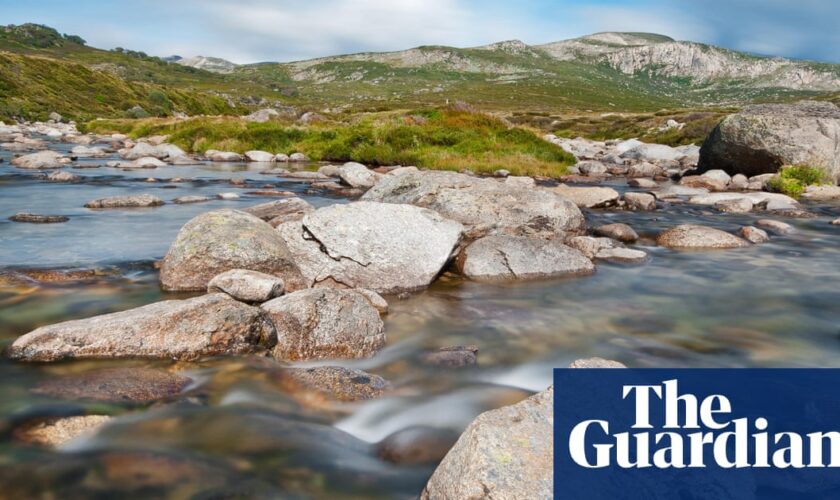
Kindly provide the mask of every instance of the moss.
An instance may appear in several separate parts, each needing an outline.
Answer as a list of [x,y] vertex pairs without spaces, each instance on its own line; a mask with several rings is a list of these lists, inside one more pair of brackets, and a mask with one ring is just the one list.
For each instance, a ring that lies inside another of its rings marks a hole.
[[805,165],[792,165],[781,167],[779,174],[768,180],[768,187],[773,191],[782,193],[794,198],[799,198],[808,186],[822,184],[826,182],[828,178],[824,170],[819,168]]

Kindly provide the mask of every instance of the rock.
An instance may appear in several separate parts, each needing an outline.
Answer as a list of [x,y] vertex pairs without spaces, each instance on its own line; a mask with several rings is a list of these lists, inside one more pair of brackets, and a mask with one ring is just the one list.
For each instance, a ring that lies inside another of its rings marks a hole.
[[840,199],[840,186],[826,185],[813,185],[807,187],[801,197],[813,201],[824,201]]
[[424,426],[412,426],[392,433],[374,446],[374,450],[377,456],[386,461],[400,465],[423,465],[439,463],[456,442],[459,436],[456,432],[450,430]]
[[759,191],[768,189],[770,180],[777,176],[775,174],[763,174],[755,176],[749,177],[748,182],[747,189],[752,190]]
[[733,175],[729,184],[729,190],[744,190],[748,188],[749,184],[749,179],[745,175],[741,174]]
[[785,195],[778,193],[764,193],[740,192],[736,193],[730,192],[715,193],[693,196],[689,199],[689,203],[701,205],[716,205],[722,202],[736,200],[744,200],[749,202],[755,206],[763,206],[769,209],[771,206],[787,208],[794,208],[798,206],[797,201]]
[[598,226],[593,230],[596,235],[611,238],[626,243],[631,243],[638,240],[639,236],[633,228],[626,224],[620,223],[614,223]]
[[641,144],[620,154],[622,158],[628,158],[647,162],[670,161],[677,161],[681,158],[686,156],[686,154],[676,149],[666,145],[658,144]]
[[136,159],[132,163],[128,164],[119,164],[119,167],[124,168],[138,168],[151,169],[164,167],[168,164],[156,158],[149,156],[151,157],[144,157]]
[[634,264],[643,263],[648,260],[648,254],[640,250],[625,248],[606,248],[598,251],[595,257],[597,260],[601,260],[609,262],[624,264]]
[[369,202],[357,202],[349,204],[328,206],[307,214],[301,221],[285,223],[277,227],[279,233],[285,241],[309,286],[331,286],[368,289],[381,293],[400,293],[424,288],[432,282],[449,260],[463,230],[462,224],[444,218],[435,212],[414,206]]
[[288,161],[295,162],[305,162],[309,161],[309,159],[305,154],[298,152],[294,153],[292,153],[289,157]]
[[614,145],[612,149],[618,154],[621,155],[637,147],[645,145],[645,143],[636,139],[631,139],[622,141]]
[[659,166],[646,162],[642,162],[630,166],[626,175],[630,178],[650,178],[655,177],[663,171]]
[[44,215],[28,213],[18,213],[8,218],[10,221],[24,223],[35,223],[39,224],[52,223],[61,223],[69,221],[69,217],[58,215]]
[[204,290],[212,278],[228,270],[243,269],[261,272],[282,278],[288,290],[295,290],[304,286],[302,277],[284,240],[278,232],[267,223],[254,216],[244,212],[226,209],[204,213],[187,222],[181,229],[162,262],[160,278],[163,289],[175,291]]
[[61,122],[63,121],[63,117],[59,113],[52,111],[48,116],[49,120],[56,122]]
[[348,185],[355,188],[370,188],[377,182],[377,174],[369,169],[365,166],[358,163],[348,162],[339,168],[339,176],[344,184]]
[[382,315],[387,314],[389,310],[389,306],[386,300],[379,294],[371,290],[366,289],[362,288],[356,288],[352,289],[359,293],[363,295],[374,308]]
[[63,167],[65,163],[61,160],[65,157],[56,151],[46,150],[18,157],[11,160],[11,164],[16,167],[24,169],[55,169]]
[[279,112],[273,109],[265,108],[266,109],[261,109],[243,117],[244,121],[259,123],[264,123],[269,121],[280,116]]
[[581,174],[588,176],[604,176],[607,172],[607,166],[601,162],[595,161],[588,161],[579,162],[577,166]]
[[91,147],[80,145],[72,148],[70,152],[72,156],[77,157],[85,157],[89,158],[102,157],[108,154],[103,148],[99,147]]
[[766,243],[769,239],[767,232],[753,226],[745,226],[739,229],[739,233],[743,238],[750,242],[754,244]]
[[239,162],[244,161],[244,156],[234,152],[212,151],[207,151],[205,154],[210,161],[217,162]]
[[350,402],[374,399],[385,393],[391,386],[384,378],[360,370],[336,366],[324,366],[311,368],[285,368],[276,372],[271,380],[283,390],[291,393],[301,402],[318,405],[328,401]]
[[450,219],[457,221],[471,229],[479,230],[484,233],[495,231],[524,235],[538,234],[552,236],[565,232],[579,233],[585,228],[585,221],[579,209],[570,201],[561,195],[545,188],[529,188],[505,184],[492,179],[483,179],[453,172],[435,171],[422,172],[418,171],[395,175],[387,175],[363,196],[362,200],[392,203],[407,203],[431,209]]
[[126,368],[108,368],[78,373],[65,374],[59,377],[55,377],[40,383],[33,389],[34,393],[55,398],[123,403],[147,403],[168,398],[179,394],[191,384],[192,380],[185,376],[161,370],[146,368],[128,367]]
[[81,181],[82,177],[67,171],[61,170],[59,171],[54,171],[46,176],[46,180],[50,182],[76,182]]
[[176,204],[186,204],[202,202],[210,201],[211,198],[205,196],[195,195],[188,195],[173,199],[172,202]]
[[434,366],[452,368],[459,368],[467,366],[472,366],[477,364],[477,359],[478,347],[473,345],[467,346],[457,346],[443,347],[435,351],[429,352],[423,355],[421,359],[423,363],[430,366]]
[[319,173],[328,177],[340,177],[341,166],[333,165],[325,165],[318,168],[318,173]]
[[703,188],[715,192],[726,191],[727,183],[715,178],[709,178],[702,175],[696,175],[694,176],[685,176],[680,181],[680,185],[695,188]]
[[835,146],[840,142],[840,108],[828,102],[803,101],[798,103],[757,105],[745,107],[741,112],[728,116],[716,127],[703,144],[698,169],[703,171],[718,167],[732,174],[741,173],[748,176],[777,172],[783,165],[805,164],[825,166],[836,183],[840,178],[840,157]]
[[554,188],[554,191],[569,199],[577,206],[583,208],[592,208],[603,207],[615,204],[619,200],[620,196],[616,190],[608,187],[573,187],[563,184]]
[[223,292],[242,302],[265,302],[282,295],[284,291],[284,283],[281,278],[263,273],[241,269],[233,269],[215,276],[208,284],[208,293]]
[[168,158],[168,162],[176,166],[182,166],[197,165],[201,164],[201,162],[189,156],[183,155],[185,156],[177,156],[172,158]]
[[153,207],[165,204],[161,199],[155,196],[147,194],[137,195],[115,196],[90,201],[84,205],[87,208],[97,209],[110,208],[128,208]]
[[504,499],[545,499],[554,498],[553,481],[553,442],[551,438],[553,431],[553,387],[514,405],[483,413],[470,424],[438,466],[421,494],[422,500],[495,498]]
[[640,210],[647,211],[656,209],[656,199],[651,193],[627,192],[624,196],[624,200],[628,208],[632,210]]
[[304,181],[314,181],[325,180],[330,179],[319,172],[307,171],[292,171],[282,175],[283,177],[301,180]]
[[838,218],[832,221],[831,222],[832,225],[840,225],[840,218]]
[[588,259],[594,259],[601,249],[615,248],[619,243],[609,238],[599,238],[588,236],[577,236],[569,239],[567,243],[569,246],[576,249],[585,255]]
[[289,156],[281,153],[282,154],[277,154],[275,157],[275,161],[278,162],[289,162],[290,160]]
[[275,155],[264,151],[247,151],[244,155],[248,162],[275,162]]
[[457,260],[458,268],[463,275],[471,279],[488,281],[505,280],[526,280],[591,274],[594,270],[594,266],[590,260],[580,252],[567,246],[557,239],[549,240],[519,236],[501,235],[489,235],[475,241],[462,251]]
[[414,173],[419,172],[418,168],[414,166],[408,166],[404,167],[398,167],[388,172],[388,175],[396,176],[397,175],[402,175],[408,173]]
[[153,358],[164,359],[194,360],[208,356],[258,353],[274,346],[275,331],[267,317],[260,309],[240,303],[223,294],[211,294],[191,299],[163,301],[130,310],[45,326],[18,338],[5,352],[13,360],[42,362],[76,359]]
[[533,188],[537,187],[536,182],[533,178],[525,176],[509,176],[505,178],[504,183],[506,185],[514,186],[520,188]]
[[301,290],[272,300],[263,304],[262,309],[268,313],[277,331],[277,343],[273,353],[278,360],[297,361],[316,359],[362,358],[370,357],[385,345],[384,327],[378,312],[363,295],[353,290],[342,290],[322,288]]
[[720,230],[704,226],[687,224],[677,226],[667,230],[659,234],[656,241],[658,245],[671,248],[684,249],[720,249],[744,247],[749,246],[749,242],[731,234]]
[[307,214],[314,211],[314,207],[304,200],[297,197],[285,199],[264,203],[243,209],[244,212],[251,214],[267,222],[274,227],[276,227],[286,222],[299,221]]
[[715,208],[725,213],[749,213],[753,208],[753,204],[751,200],[747,198],[736,198],[734,199],[726,199],[719,201],[714,204]]
[[187,156],[185,152],[177,146],[170,144],[162,144],[154,145],[147,142],[139,142],[131,148],[121,150],[119,154],[122,159],[129,160],[137,160],[146,157],[153,157],[162,160],[166,159],[173,160],[176,158],[185,157]]
[[505,178],[511,175],[510,171],[509,171],[505,169],[499,169],[495,171],[494,170],[493,176],[499,178]]
[[658,188],[659,184],[651,179],[643,178],[634,178],[627,181],[629,187],[633,187],[645,189],[654,189]]
[[678,185],[671,185],[651,193],[658,199],[663,199],[679,197],[684,197],[704,195],[709,193],[708,189],[702,188],[695,188]]
[[607,369],[626,368],[626,366],[619,362],[611,360],[606,360],[602,358],[594,357],[595,358],[579,359],[573,362],[569,366],[569,368],[578,369]]
[[756,226],[762,227],[768,229],[773,232],[780,235],[789,234],[795,232],[795,228],[791,225],[783,222],[770,219],[762,219],[755,222]]
[[240,194],[233,192],[226,192],[224,193],[220,193],[216,195],[217,198],[223,200],[235,200],[240,198]]
[[113,417],[102,415],[86,415],[88,416],[56,417],[38,420],[14,429],[13,436],[16,440],[27,443],[50,447],[59,447],[77,438],[94,433],[109,422]]

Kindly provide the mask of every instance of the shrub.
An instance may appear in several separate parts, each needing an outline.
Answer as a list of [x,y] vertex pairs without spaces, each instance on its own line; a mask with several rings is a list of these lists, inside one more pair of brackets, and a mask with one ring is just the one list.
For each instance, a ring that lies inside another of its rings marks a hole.
[[773,191],[782,193],[795,198],[800,197],[805,190],[807,186],[825,183],[827,177],[825,173],[822,169],[805,165],[793,165],[780,168],[779,174],[770,179],[767,186]]

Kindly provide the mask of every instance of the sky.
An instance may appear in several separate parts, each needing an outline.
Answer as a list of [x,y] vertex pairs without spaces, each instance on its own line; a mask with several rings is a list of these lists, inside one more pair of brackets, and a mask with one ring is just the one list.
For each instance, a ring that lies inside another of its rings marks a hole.
[[840,63],[840,0],[603,0],[579,1],[557,0],[151,0],[108,2],[97,0],[0,0],[0,24],[36,23],[49,25],[64,33],[82,36],[91,46],[109,49],[119,46],[159,56],[178,55],[185,57],[200,55],[221,57],[239,63],[297,60],[355,52],[400,50],[421,45],[473,46],[516,38],[530,44],[546,43],[601,31],[639,31],[660,33],[677,39],[703,42],[752,53],[827,61]]

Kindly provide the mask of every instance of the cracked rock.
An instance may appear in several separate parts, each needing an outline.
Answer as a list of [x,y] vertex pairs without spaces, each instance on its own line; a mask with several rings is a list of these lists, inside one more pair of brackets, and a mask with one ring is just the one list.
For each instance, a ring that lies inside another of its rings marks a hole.
[[547,240],[517,236],[499,235],[491,235],[477,240],[468,246],[460,255],[457,261],[458,268],[466,277],[476,280],[492,281],[501,280],[525,280],[590,274],[595,271],[592,261],[581,252],[564,244],[559,240]]

